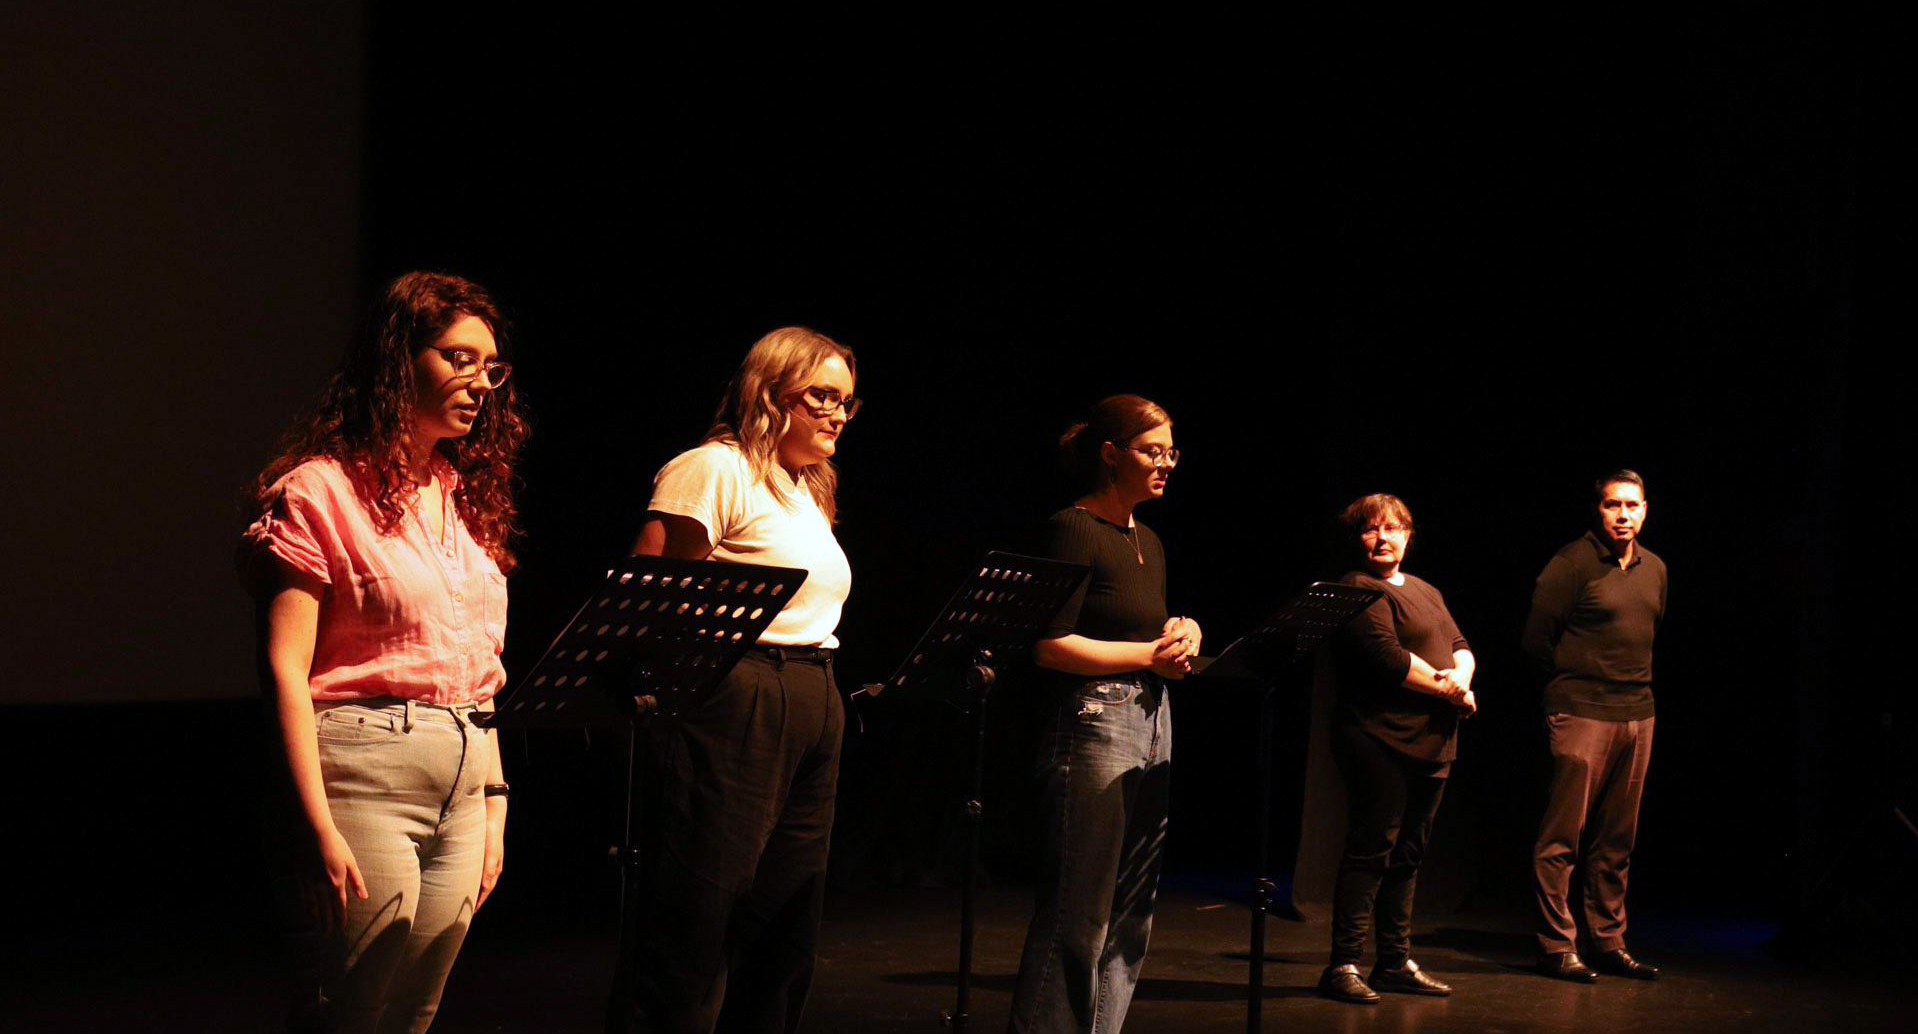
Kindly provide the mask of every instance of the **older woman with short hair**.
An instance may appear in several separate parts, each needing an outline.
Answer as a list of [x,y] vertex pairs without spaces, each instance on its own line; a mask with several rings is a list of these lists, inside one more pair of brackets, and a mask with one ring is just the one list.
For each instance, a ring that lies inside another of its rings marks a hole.
[[[1330,728],[1332,755],[1347,789],[1348,828],[1334,895],[1331,962],[1318,984],[1322,995],[1357,1004],[1377,1003],[1380,991],[1439,996],[1451,994],[1450,987],[1426,974],[1410,956],[1411,913],[1416,877],[1455,753],[1459,718],[1477,709],[1471,685],[1476,661],[1436,588],[1401,569],[1414,527],[1409,509],[1397,496],[1373,493],[1352,502],[1339,517],[1359,551],[1360,567],[1341,577],[1342,583],[1379,590],[1384,596],[1338,633],[1332,652],[1336,693]],[[1377,958],[1369,979],[1358,975],[1368,924],[1376,922]]]

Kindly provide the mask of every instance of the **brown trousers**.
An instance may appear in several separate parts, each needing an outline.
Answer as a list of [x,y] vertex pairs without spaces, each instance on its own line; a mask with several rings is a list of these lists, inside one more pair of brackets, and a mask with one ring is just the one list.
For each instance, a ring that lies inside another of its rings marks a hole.
[[1535,889],[1538,906],[1537,939],[1542,952],[1574,952],[1578,929],[1567,899],[1573,868],[1584,862],[1584,913],[1593,948],[1600,951],[1624,947],[1628,869],[1637,831],[1638,813],[1651,753],[1655,718],[1619,721],[1553,713],[1545,716],[1554,768],[1549,797],[1534,850]]

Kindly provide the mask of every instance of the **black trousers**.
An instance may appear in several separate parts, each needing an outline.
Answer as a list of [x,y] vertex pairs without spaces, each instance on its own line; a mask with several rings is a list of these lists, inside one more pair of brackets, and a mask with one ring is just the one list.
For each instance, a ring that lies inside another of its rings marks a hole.
[[1332,923],[1332,965],[1356,963],[1362,958],[1368,925],[1376,925],[1377,961],[1384,966],[1398,966],[1410,957],[1411,915],[1417,874],[1446,783],[1436,764],[1415,760],[1386,745],[1355,725],[1334,721],[1331,731],[1332,756],[1345,784],[1348,806],[1348,828],[1335,886]]
[[710,1032],[791,1032],[797,1029],[812,979],[845,715],[828,662],[779,660],[752,650],[699,708],[660,729],[657,738],[656,805],[631,975],[636,1030],[694,1034]]

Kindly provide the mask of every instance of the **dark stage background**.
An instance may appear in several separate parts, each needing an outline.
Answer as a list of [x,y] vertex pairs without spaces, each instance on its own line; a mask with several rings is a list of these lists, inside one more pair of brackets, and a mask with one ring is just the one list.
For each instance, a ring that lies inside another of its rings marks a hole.
[[[1186,456],[1165,499],[1141,512],[1168,543],[1174,600],[1220,648],[1294,587],[1346,569],[1330,515],[1363,491],[1400,493],[1419,520],[1409,568],[1442,588],[1479,657],[1483,714],[1467,726],[1423,906],[1520,903],[1544,763],[1535,691],[1514,648],[1533,576],[1582,526],[1590,476],[1621,464],[1645,473],[1653,502],[1645,540],[1672,566],[1672,608],[1659,645],[1659,741],[1634,884],[1634,904],[1881,930],[1911,913],[1898,879],[1918,859],[1883,817],[1913,796],[1910,764],[1884,748],[1911,739],[1893,612],[1860,603],[1909,569],[1883,466],[1910,437],[1906,357],[1883,304],[1910,261],[1892,244],[1910,212],[1883,166],[1906,89],[1860,26],[1809,13],[1690,17],[1605,36],[1574,20],[1368,25],[735,25],[697,31],[641,18],[522,11],[509,20],[317,8],[261,26],[207,4],[192,48],[161,24],[112,60],[86,60],[106,24],[27,37],[44,76],[110,83],[215,130],[151,140],[89,94],[0,92],[53,140],[83,129],[151,214],[183,227],[181,245],[107,268],[94,256],[27,264],[7,289],[61,314],[132,310],[105,334],[59,319],[26,320],[6,410],[21,494],[10,497],[9,655],[0,737],[14,842],[54,845],[10,860],[27,886],[100,889],[28,906],[20,937],[84,941],[86,924],[126,920],[266,940],[255,812],[263,796],[245,600],[228,569],[236,492],[299,400],[316,392],[357,299],[409,267],[449,268],[492,286],[516,318],[516,376],[534,414],[507,663],[524,672],[595,577],[631,544],[657,467],[698,440],[744,348],[771,326],[805,322],[854,347],[867,406],[842,442],[842,537],[856,576],[841,632],[845,682],[882,678],[961,573],[986,549],[1028,547],[1042,517],[1068,502],[1048,442],[1093,399],[1135,390],[1167,405]],[[964,721],[941,708],[879,701],[848,748],[836,866],[844,885],[951,876]],[[613,880],[596,862],[616,804],[614,745],[571,734],[508,737],[516,799],[496,924],[605,926]],[[1249,694],[1195,683],[1178,691],[1173,876],[1235,892],[1248,860]],[[993,705],[992,875],[1016,881],[1026,865],[1030,702],[1012,677]],[[8,197],[57,245],[70,225],[113,245],[143,238],[49,164]],[[188,169],[283,168],[333,191],[267,190],[255,174],[180,193],[125,158],[154,146]],[[1302,766],[1303,691],[1289,686],[1281,796]],[[1282,847],[1297,844],[1298,816],[1276,819]],[[266,127],[237,129],[222,97]]]

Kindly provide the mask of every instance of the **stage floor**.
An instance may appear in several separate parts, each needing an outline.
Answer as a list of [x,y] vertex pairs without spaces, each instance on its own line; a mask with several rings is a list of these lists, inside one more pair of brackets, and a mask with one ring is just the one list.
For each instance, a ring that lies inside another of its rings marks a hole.
[[[1448,1000],[1388,996],[1380,1006],[1350,1006],[1321,999],[1312,991],[1326,954],[1325,922],[1271,921],[1265,1016],[1266,1031],[1523,1032],[1896,1031],[1918,1030],[1918,1000],[1890,966],[1866,972],[1833,964],[1811,968],[1783,963],[1763,950],[1770,929],[1762,924],[1653,915],[1635,917],[1634,950],[1664,968],[1665,978],[1652,984],[1607,977],[1592,987],[1555,982],[1529,973],[1532,952],[1521,916],[1422,916],[1415,939],[1421,964],[1456,988]],[[269,953],[241,946],[169,948],[152,934],[131,932],[102,954],[77,948],[12,958],[7,1031],[269,1031],[278,1029]],[[885,889],[832,894],[806,1030],[823,1034],[934,1032],[953,1001],[959,896],[949,889]],[[436,1031],[535,1034],[598,1030],[613,948],[610,937],[517,931],[482,917],[454,972]],[[1244,910],[1190,889],[1162,894],[1146,973],[1125,1029],[1133,1034],[1196,1034],[1244,1031],[1247,919]],[[982,893],[971,1029],[996,1034],[1004,1027],[1030,900],[1025,891],[995,887]]]

